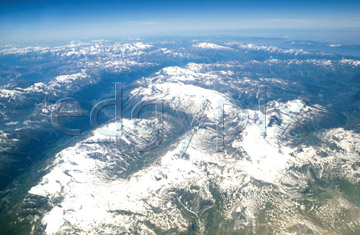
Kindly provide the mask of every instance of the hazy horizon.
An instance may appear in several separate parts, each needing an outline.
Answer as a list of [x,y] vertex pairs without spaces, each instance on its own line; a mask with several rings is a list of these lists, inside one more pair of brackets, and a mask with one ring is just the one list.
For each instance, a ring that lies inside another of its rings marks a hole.
[[154,36],[184,36],[207,34],[236,34],[245,36],[290,37],[328,41],[351,44],[357,43],[357,38],[360,34],[360,2],[351,0],[345,1],[279,1],[202,1],[100,1],[69,1],[34,1],[30,2],[20,1],[4,1],[0,3],[0,43],[10,43],[82,39]]

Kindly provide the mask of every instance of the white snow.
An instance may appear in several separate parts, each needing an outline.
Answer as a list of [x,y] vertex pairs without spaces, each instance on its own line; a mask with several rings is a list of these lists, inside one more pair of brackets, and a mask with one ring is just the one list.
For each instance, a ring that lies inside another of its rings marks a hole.
[[[266,127],[266,138],[260,131],[258,110],[242,110],[235,105],[226,110],[230,120],[240,122],[242,112],[249,115],[244,130],[231,140],[223,152],[217,152],[215,142],[219,135],[216,129],[219,119],[219,104],[230,103],[229,97],[225,94],[197,85],[216,79],[217,75],[234,76],[224,65],[217,65],[221,71],[209,71],[207,65],[191,63],[184,67],[167,67],[149,77],[138,82],[139,87],[130,92],[130,101],[163,101],[175,110],[179,110],[198,118],[199,125],[190,127],[184,135],[174,136],[169,147],[162,146],[162,151],[156,152],[156,158],[125,178],[117,174],[132,167],[130,159],[137,162],[137,155],[131,155],[133,147],[144,145],[152,136],[151,128],[157,124],[154,120],[140,119],[122,119],[122,135],[114,137],[101,134],[99,129],[92,132],[89,137],[63,150],[55,156],[54,162],[47,168],[48,172],[37,185],[30,189],[28,193],[47,198],[52,208],[44,216],[42,220],[47,234],[62,233],[75,227],[82,234],[96,234],[131,233],[135,227],[144,234],[155,233],[145,225],[143,221],[155,221],[157,227],[165,230],[174,229],[185,233],[190,225],[187,217],[183,215],[184,210],[199,218],[200,209],[182,201],[178,191],[193,192],[201,201],[207,201],[211,207],[216,200],[210,190],[210,185],[217,188],[218,192],[228,196],[223,203],[223,212],[226,219],[232,218],[234,212],[244,214],[247,224],[255,225],[259,211],[265,208],[267,202],[276,207],[274,211],[287,217],[285,222],[277,215],[271,215],[279,220],[279,227],[283,228],[299,219],[294,211],[299,207],[299,203],[291,199],[298,197],[299,188],[307,186],[312,174],[295,172],[290,168],[311,165],[324,169],[339,164],[341,171],[340,176],[353,183],[358,183],[359,170],[351,167],[358,159],[360,135],[340,128],[325,130],[316,134],[321,140],[336,139],[341,151],[335,150],[325,141],[318,146],[291,146],[279,137],[279,133],[292,122],[300,111],[305,111],[301,115],[306,118],[314,118],[327,110],[318,104],[307,108],[302,100],[296,99],[282,103],[275,101],[269,103],[268,114],[280,118],[283,124]],[[69,75],[62,77],[57,77],[56,82],[75,81],[80,75]],[[282,85],[281,78],[261,78],[260,81]],[[259,48],[255,45],[250,44],[243,47],[247,49],[279,50],[275,48]],[[115,130],[115,123],[109,123],[100,128]],[[177,128],[164,121],[170,136],[172,131]],[[323,158],[318,155],[321,150],[330,153],[329,157]],[[250,77],[243,76],[241,82],[253,83]],[[325,231],[313,225],[313,231]],[[331,61],[321,61],[326,65],[331,65]],[[340,204],[345,207],[350,206],[345,201]],[[276,59],[266,63],[280,63]],[[191,189],[192,186],[198,186],[198,190]],[[333,211],[329,211],[330,215],[335,215]]]
[[360,66],[360,60],[345,59],[342,59],[340,62],[340,63],[345,64],[351,65],[354,66]]
[[60,83],[68,83],[73,81],[75,80],[84,79],[88,76],[84,73],[75,73],[77,74],[65,75],[61,75],[56,77],[55,80]]
[[224,50],[232,50],[232,48],[224,46],[218,45],[213,43],[201,42],[203,43],[199,43],[192,46],[194,47],[206,49]]

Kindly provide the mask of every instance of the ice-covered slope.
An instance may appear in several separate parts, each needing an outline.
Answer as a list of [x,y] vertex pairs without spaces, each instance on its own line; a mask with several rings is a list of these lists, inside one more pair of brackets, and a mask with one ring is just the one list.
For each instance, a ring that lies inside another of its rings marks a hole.
[[[259,233],[264,232],[284,234],[290,233],[327,234],[342,232],[357,233],[360,229],[360,209],[355,205],[356,195],[331,187],[330,179],[343,181],[350,185],[359,183],[359,134],[340,128],[298,133],[296,129],[300,124],[318,122],[326,117],[328,110],[320,105],[308,105],[302,100],[273,101],[268,104],[267,116],[264,120],[258,109],[241,109],[228,94],[213,90],[205,83],[212,80],[211,74],[198,72],[201,65],[191,64],[185,68],[169,67],[151,77],[143,79],[131,93],[129,104],[134,106],[140,102],[161,102],[168,108],[163,123],[164,141],[150,150],[140,153],[135,146],[145,146],[154,137],[152,129],[160,126],[154,119],[123,119],[123,131],[121,136],[115,137],[103,136],[95,130],[85,139],[57,154],[54,161],[40,182],[29,191],[29,200],[39,200],[45,198],[48,206],[41,217],[34,217],[34,231],[44,231],[48,234],[60,233],[99,234],[127,233],[131,234],[206,233]],[[304,138],[302,145],[293,145],[292,130],[298,138]],[[221,136],[225,130],[238,130],[232,135]],[[224,71],[223,76],[216,81],[225,83],[228,72]],[[146,164],[135,164],[144,161],[144,157],[150,159]],[[181,124],[185,132],[176,132]],[[114,123],[101,128],[114,128]],[[229,104],[223,113],[224,104]],[[264,135],[263,120],[266,126]],[[299,125],[296,120],[301,117]]]

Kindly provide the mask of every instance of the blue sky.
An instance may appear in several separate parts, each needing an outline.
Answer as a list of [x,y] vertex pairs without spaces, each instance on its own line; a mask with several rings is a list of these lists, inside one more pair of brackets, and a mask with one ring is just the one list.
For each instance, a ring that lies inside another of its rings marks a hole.
[[234,1],[230,0],[212,1],[169,0],[165,1],[158,0],[154,1],[120,1],[67,0],[59,1],[20,1],[0,1],[0,41],[25,41],[94,38],[106,38],[126,36],[160,35],[218,30],[292,30],[317,29],[321,30],[360,29],[360,0],[326,1],[322,0],[316,1],[302,0],[304,1],[258,0]]

